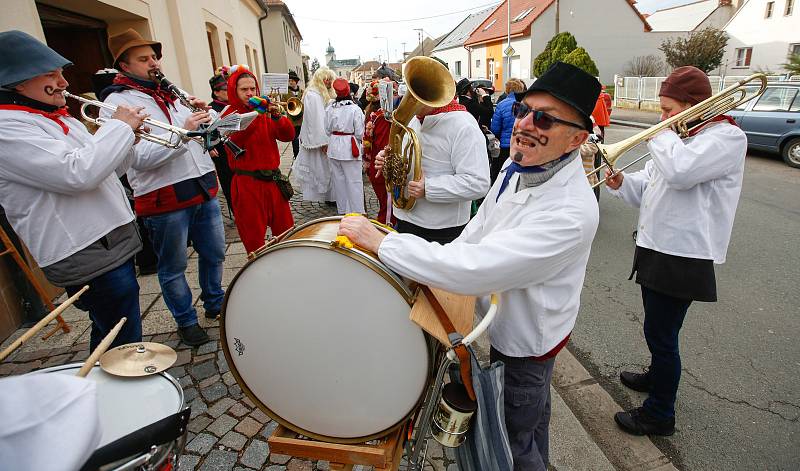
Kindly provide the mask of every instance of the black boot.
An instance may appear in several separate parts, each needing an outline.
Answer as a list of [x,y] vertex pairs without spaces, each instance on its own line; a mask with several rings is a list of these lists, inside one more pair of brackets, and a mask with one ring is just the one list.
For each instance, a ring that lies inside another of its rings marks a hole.
[[641,407],[627,411],[615,413],[614,420],[622,430],[630,434],[639,436],[644,435],[654,435],[669,436],[674,434],[675,430],[675,418],[661,420],[651,416]]
[[205,344],[210,340],[206,332],[197,324],[194,324],[186,327],[179,327],[178,332],[179,336],[184,343],[190,346],[199,346]]
[[649,376],[649,372],[639,373],[624,371],[620,373],[620,380],[623,385],[633,390],[640,392],[650,392],[651,382]]

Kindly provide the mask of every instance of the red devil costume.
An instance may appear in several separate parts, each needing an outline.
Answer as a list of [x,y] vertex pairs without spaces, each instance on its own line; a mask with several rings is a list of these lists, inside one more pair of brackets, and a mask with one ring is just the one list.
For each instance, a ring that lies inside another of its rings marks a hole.
[[[282,234],[294,224],[288,200],[291,196],[289,182],[279,171],[280,155],[276,141],[291,142],[295,135],[294,127],[289,119],[284,116],[273,117],[268,114],[261,114],[244,130],[231,135],[231,140],[246,151],[238,160],[229,154],[229,164],[234,174],[231,186],[231,191],[237,229],[247,252],[251,252],[263,246],[267,225],[274,235]],[[240,65],[228,78],[229,106],[223,114],[234,112],[245,113],[251,111],[250,107],[239,99],[237,89],[237,83],[242,76],[248,76],[256,80],[256,90],[258,95],[261,91],[253,73]]]

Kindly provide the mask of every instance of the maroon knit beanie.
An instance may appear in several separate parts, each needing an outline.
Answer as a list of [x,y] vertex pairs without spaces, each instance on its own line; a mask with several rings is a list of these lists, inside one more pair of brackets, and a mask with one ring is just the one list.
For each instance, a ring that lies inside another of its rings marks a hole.
[[662,82],[659,94],[661,96],[672,98],[681,102],[686,102],[694,105],[708,98],[712,95],[712,89],[707,75],[697,68],[692,66],[684,66],[676,69]]

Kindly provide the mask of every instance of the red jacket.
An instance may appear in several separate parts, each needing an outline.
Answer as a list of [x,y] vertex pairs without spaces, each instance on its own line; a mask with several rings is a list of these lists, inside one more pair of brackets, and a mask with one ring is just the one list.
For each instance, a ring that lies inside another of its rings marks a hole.
[[[285,115],[276,120],[265,114],[261,114],[243,131],[233,133],[230,137],[233,142],[246,151],[238,160],[230,152],[228,159],[229,165],[232,170],[238,169],[251,171],[258,170],[274,170],[280,167],[280,154],[276,141],[291,142],[295,136],[295,131],[292,123]],[[238,97],[236,90],[236,83],[241,75],[247,74],[254,78],[253,73],[241,67],[228,78],[229,107],[223,112],[223,116],[236,111],[243,114],[252,111]],[[257,94],[260,94],[260,88],[256,79]]]

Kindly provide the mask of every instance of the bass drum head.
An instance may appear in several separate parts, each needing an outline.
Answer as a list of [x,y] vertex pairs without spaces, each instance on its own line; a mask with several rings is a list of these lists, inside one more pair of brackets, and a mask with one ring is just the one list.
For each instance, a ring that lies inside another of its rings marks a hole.
[[399,425],[416,407],[426,386],[429,375],[429,354],[424,332],[409,319],[410,308],[407,299],[379,271],[365,263],[367,256],[354,251],[342,253],[321,242],[299,240],[276,244],[242,269],[228,288],[221,324],[224,351],[232,372],[247,395],[275,420],[305,436],[342,443],[360,442],[381,436]]
[[[124,377],[111,375],[102,370],[99,366],[94,366],[87,376],[88,379],[96,382],[98,409],[102,431],[102,436],[98,448],[182,410],[184,403],[183,390],[173,377],[163,372],[158,374],[139,377]],[[40,370],[32,374],[65,374],[74,376],[83,365],[82,363],[75,363]]]

